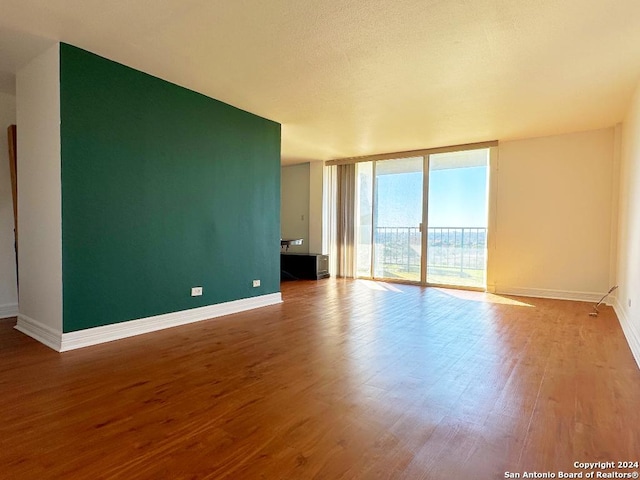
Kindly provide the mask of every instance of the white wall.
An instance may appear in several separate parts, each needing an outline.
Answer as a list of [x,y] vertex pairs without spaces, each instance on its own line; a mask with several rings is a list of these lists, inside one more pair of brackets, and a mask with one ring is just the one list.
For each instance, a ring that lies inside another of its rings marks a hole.
[[281,236],[286,239],[303,238],[303,245],[299,246],[292,246],[288,249],[290,253],[309,253],[309,217],[310,195],[310,167],[309,163],[305,163],[291,166],[282,167],[281,172]]
[[614,161],[614,128],[600,130],[499,143],[497,173],[495,251],[491,271],[497,292],[573,299],[594,300],[608,290],[610,285],[610,266]]
[[618,209],[617,282],[620,288],[617,292],[615,306],[617,314],[638,365],[640,366],[640,83],[637,88],[622,126],[621,142],[620,191]]
[[61,227],[61,166],[60,143],[60,100],[59,45],[55,45],[18,71],[16,86],[17,94],[18,184],[19,252],[20,284],[19,327],[22,320],[41,326],[49,333],[62,333],[62,250]]
[[319,161],[309,163],[309,252],[313,253],[328,254],[328,246],[323,226],[326,206],[326,200],[323,195],[325,180],[325,170],[324,163]]
[[16,269],[14,243],[14,229],[13,206],[8,150],[7,127],[16,123],[16,100],[14,96],[0,92],[0,126],[2,131],[0,137],[0,318],[18,315],[18,301],[16,283]]

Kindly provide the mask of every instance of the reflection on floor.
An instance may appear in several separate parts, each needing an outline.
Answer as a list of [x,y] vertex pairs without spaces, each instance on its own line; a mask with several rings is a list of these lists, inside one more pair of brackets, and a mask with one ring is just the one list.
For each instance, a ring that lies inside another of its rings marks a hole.
[[449,480],[505,478],[505,472],[574,472],[574,461],[638,460],[640,445],[640,375],[611,308],[603,308],[598,318],[589,317],[590,303],[507,297],[480,293],[361,281],[329,279],[282,283],[283,304],[59,354],[12,329],[15,320],[0,320],[0,381],[2,396],[0,464],[5,478],[48,478],[371,479],[375,478]]

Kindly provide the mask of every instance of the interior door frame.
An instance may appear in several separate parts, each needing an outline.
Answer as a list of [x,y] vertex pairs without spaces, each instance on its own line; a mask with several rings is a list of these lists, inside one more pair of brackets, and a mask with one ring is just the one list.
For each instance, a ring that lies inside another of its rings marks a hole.
[[18,246],[18,219],[17,176],[17,127],[15,124],[9,126],[7,129],[8,151],[11,182],[12,198],[14,222],[14,247],[15,251],[16,273],[17,288],[19,289]]

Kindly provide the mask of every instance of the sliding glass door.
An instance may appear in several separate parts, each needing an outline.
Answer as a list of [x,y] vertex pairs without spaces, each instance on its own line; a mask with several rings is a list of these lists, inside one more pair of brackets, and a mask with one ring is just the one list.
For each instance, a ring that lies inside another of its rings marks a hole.
[[487,198],[489,149],[483,149],[388,160],[357,163],[355,224],[356,228],[356,271],[358,277],[412,282],[424,284],[484,288],[486,280]]
[[363,163],[358,165],[357,195],[358,201],[356,212],[357,227],[357,263],[356,270],[359,276],[400,281],[421,282],[422,242],[421,226],[423,214],[423,157],[406,158]]
[[429,160],[428,228],[426,282],[430,284],[485,288],[486,284],[486,273],[488,185],[488,149],[481,149],[430,155]]
[[420,229],[423,213],[423,157],[414,157],[395,160],[378,161],[375,165],[375,196],[373,220],[374,224],[374,251],[373,272],[375,278],[391,279],[417,282],[421,281],[422,235]]

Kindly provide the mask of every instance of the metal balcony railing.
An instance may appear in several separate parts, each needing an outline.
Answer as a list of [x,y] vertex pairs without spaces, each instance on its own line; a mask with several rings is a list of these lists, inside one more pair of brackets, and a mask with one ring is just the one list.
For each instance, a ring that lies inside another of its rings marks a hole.
[[[472,271],[484,271],[486,263],[486,228],[466,227],[429,227],[427,231],[427,265],[430,271],[436,272],[439,268],[442,272],[457,273],[462,276]],[[394,271],[415,272],[420,270],[421,235],[418,227],[375,227],[374,241],[376,245],[376,264],[383,267],[385,271]]]

